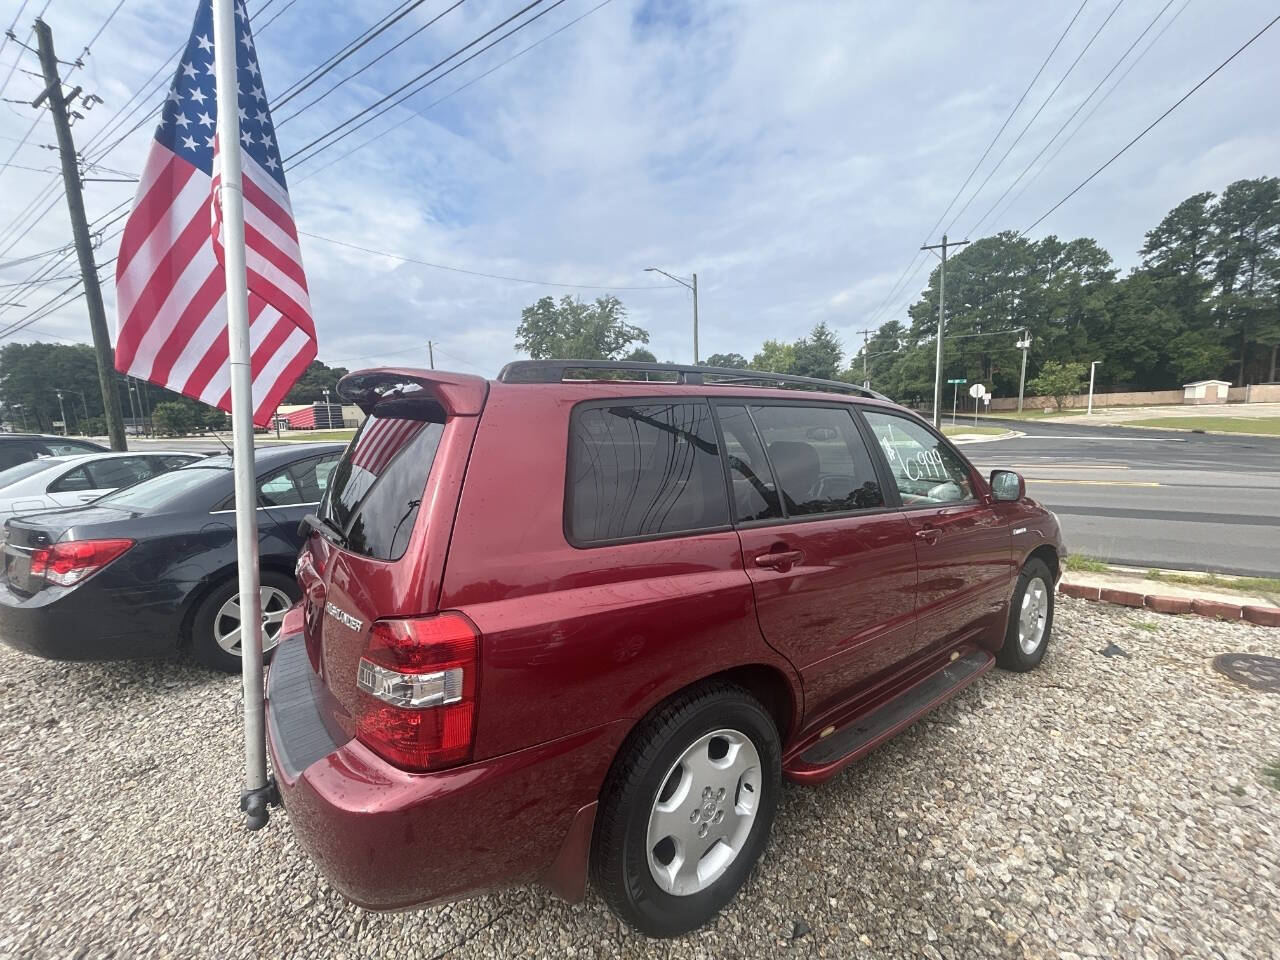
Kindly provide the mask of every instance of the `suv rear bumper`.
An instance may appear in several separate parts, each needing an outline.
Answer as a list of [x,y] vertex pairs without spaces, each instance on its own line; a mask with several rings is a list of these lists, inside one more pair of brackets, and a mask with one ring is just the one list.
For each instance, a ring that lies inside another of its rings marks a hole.
[[623,720],[513,753],[433,773],[413,774],[397,769],[355,739],[340,744],[322,727],[315,699],[324,694],[311,669],[301,636],[281,642],[268,675],[267,730],[273,766],[294,835],[337,889],[352,902],[372,910],[405,909],[526,882],[543,881],[563,896],[578,898],[585,881],[587,844],[583,842],[601,782],[628,727]]

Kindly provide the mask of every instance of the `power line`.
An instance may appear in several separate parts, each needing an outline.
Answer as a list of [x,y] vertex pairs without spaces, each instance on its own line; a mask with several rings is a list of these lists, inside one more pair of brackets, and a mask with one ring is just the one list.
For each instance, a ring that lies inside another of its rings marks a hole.
[[1000,195],[968,233],[974,235],[1009,194],[1090,102],[1106,82],[1162,17],[1175,0],[1166,0],[1165,4],[1149,22],[1087,95],[1012,182],[1008,184]]
[[603,0],[593,7],[559,27],[555,30],[530,44],[422,108],[412,108],[412,113],[322,165],[306,172],[294,181],[295,185],[308,179],[409,122],[416,117],[424,118],[427,111],[447,100],[578,23],[613,1]]
[[422,4],[426,0],[408,0],[377,21],[359,35],[287,87],[280,95],[276,102],[270,105],[271,112],[275,111],[316,82],[322,77],[373,39]]
[[1009,201],[996,219],[1002,220],[1027,190],[1053,163],[1070,141],[1074,138],[1131,72],[1187,8],[1192,0],[1185,0],[1180,7],[1121,74],[1050,156]]
[[357,250],[365,253],[452,272],[490,279],[534,285],[581,289],[632,291],[665,289],[674,288],[675,284],[646,285],[642,286],[622,286],[607,284],[572,283],[540,280],[493,274],[436,263],[370,248],[305,231],[298,231],[300,235],[306,236],[332,244]]
[[[318,96],[293,113],[277,122],[278,127],[301,114],[327,97],[340,87],[370,68],[414,37],[418,35],[465,2],[465,0],[455,0],[454,3],[388,48],[347,76],[339,80]],[[365,44],[362,43],[343,57],[349,56]],[[308,82],[307,86],[319,80],[323,73]],[[325,73],[337,66],[336,64],[326,69]],[[296,96],[301,90],[289,96]]]
[[[1083,0],[1060,34],[1034,75],[977,161],[951,200],[922,240],[922,245],[932,237],[966,188],[1020,108],[1085,8],[1089,0]],[[913,267],[928,260],[923,250],[917,250],[880,305],[871,315],[868,321],[869,325],[874,325],[896,294]]]
[[1126,0],[1117,0],[1115,5],[1068,68],[1024,127],[986,177],[957,213],[945,231],[949,232],[975,198],[979,195],[1013,150],[1025,135],[1036,120],[1074,70],[1077,65],[1112,19]]
[[1037,226],[1107,168],[1211,79],[1277,23],[1280,19],[1279,14],[1264,26],[1225,60],[1204,77],[1125,145],[1029,226],[1019,233],[1025,235]]
[[[415,95],[513,34],[524,28],[562,4],[566,0],[557,0],[549,6],[430,80],[396,99],[401,93],[439,68],[522,15],[546,0],[533,0],[529,4],[416,76],[388,94],[293,153],[287,160],[291,161],[335,134],[345,126],[350,128],[303,158],[299,163],[313,158],[324,150],[331,147],[403,101]],[[354,126],[349,125],[391,100],[390,104]]]

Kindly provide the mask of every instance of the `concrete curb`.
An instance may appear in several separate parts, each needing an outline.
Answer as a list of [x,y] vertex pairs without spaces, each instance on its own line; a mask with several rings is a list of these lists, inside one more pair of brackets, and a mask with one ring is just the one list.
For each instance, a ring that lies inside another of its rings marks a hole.
[[1176,615],[1192,613],[1209,618],[1232,621],[1242,621],[1261,626],[1280,627],[1280,607],[1233,604],[1217,600],[1144,594],[1134,591],[1060,582],[1057,591],[1064,596],[1134,608],[1145,608],[1157,613]]

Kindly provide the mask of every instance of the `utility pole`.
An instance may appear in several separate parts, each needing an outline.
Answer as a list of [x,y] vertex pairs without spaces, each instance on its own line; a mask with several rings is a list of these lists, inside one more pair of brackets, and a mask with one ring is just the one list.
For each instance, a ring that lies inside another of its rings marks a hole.
[[698,366],[698,274],[694,274],[694,366]]
[[937,334],[935,379],[933,397],[933,412],[932,417],[935,428],[941,429],[940,405],[941,401],[942,377],[943,338],[945,323],[945,273],[948,248],[962,246],[968,244],[969,240],[950,242],[944,232],[941,244],[921,246],[921,249],[932,252],[941,249],[940,291],[939,300]]
[[434,356],[433,343],[429,340],[427,344],[429,353],[429,363],[430,369],[435,369],[434,364]]
[[1029,334],[1024,327],[1022,338],[1015,345],[1022,350],[1022,356],[1019,391],[1017,411],[1020,415],[1023,411],[1025,384],[1025,378],[1028,352],[1031,340]]
[[60,416],[62,423],[64,436],[68,436],[68,429],[63,401],[63,394],[61,390],[57,390],[56,395],[59,402]]
[[1090,365],[1090,377],[1088,401],[1087,415],[1091,415],[1092,411],[1094,390],[1096,365],[1100,365],[1101,361],[1092,361]]
[[870,334],[876,332],[873,330],[866,329],[855,331],[855,334],[860,334],[864,336],[863,362],[863,386],[869,388],[868,362],[869,342],[869,338]]
[[[45,89],[31,104],[37,108],[47,99],[56,133],[67,202],[88,311],[110,444],[112,450],[125,451],[127,447],[119,398],[113,387],[114,362],[90,234],[85,214],[76,152],[71,132],[67,101],[64,96],[50,27],[38,18],[35,25]],[[79,92],[77,87],[72,93],[72,101]]]

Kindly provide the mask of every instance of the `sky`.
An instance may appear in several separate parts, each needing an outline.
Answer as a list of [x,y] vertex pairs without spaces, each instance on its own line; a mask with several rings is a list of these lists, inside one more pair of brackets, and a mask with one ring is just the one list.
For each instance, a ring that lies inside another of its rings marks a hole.
[[[269,0],[248,4],[299,229],[323,361],[344,366],[426,366],[430,340],[438,367],[492,376],[511,359],[521,310],[543,296],[619,296],[661,360],[692,361],[692,296],[645,267],[699,277],[700,355],[734,351],[750,357],[767,338],[794,339],[826,320],[853,358],[866,328],[901,318],[928,281],[922,243],[1025,229],[1275,16],[1274,4],[1252,0],[1087,0],[1079,2],[677,2],[665,0],[545,0],[511,25],[546,14],[334,146],[289,164],[288,156],[518,11],[528,0],[427,0],[287,104],[276,105],[281,93],[401,3]],[[1144,233],[1186,196],[1246,177],[1280,175],[1280,133],[1273,100],[1280,87],[1280,30],[1276,25],[1028,236],[1095,237],[1125,270],[1136,264]],[[168,0],[125,0],[69,80],[101,98],[72,129],[100,178],[127,178],[141,170],[151,142],[150,122],[98,157],[139,118],[111,133],[110,120],[187,39],[194,6]],[[37,113],[23,102],[0,104],[0,249],[15,218],[57,174],[51,122],[42,114],[28,144],[17,146]],[[3,331],[55,298],[71,279],[24,290],[18,307],[0,285],[0,340],[90,341],[84,300],[77,300],[18,330]],[[73,61],[117,5],[117,0],[50,0],[46,15],[61,59]],[[22,280],[52,258],[11,263],[69,243],[67,211],[60,201],[0,258],[0,284]],[[28,101],[40,91],[37,57],[10,41],[0,54],[3,97]],[[91,221],[132,199],[132,184],[94,181],[84,187]],[[2,0],[0,20],[24,40],[43,1]],[[941,217],[1061,36],[1061,42],[947,217]],[[437,16],[438,20],[312,106],[308,102]],[[98,260],[115,257],[121,221],[104,230]],[[114,284],[102,287],[114,339]],[[1065,133],[1040,153],[1079,107]]]

